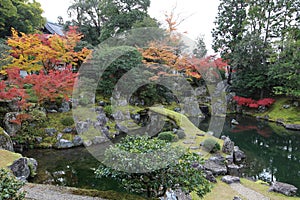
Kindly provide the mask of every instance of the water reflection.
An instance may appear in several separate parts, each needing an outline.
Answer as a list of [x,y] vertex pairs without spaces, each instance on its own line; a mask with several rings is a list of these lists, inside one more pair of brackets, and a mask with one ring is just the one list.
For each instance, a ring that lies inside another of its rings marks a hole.
[[[252,118],[237,116],[228,116],[222,134],[228,136],[246,153],[247,157],[246,169],[243,175],[270,182],[276,180],[292,184],[299,188],[298,193],[300,197],[300,132],[287,130],[273,123],[268,123],[264,121],[258,121]],[[99,164],[97,160],[89,154],[85,148],[78,148],[60,151],[56,150],[32,150],[26,153],[25,156],[35,158],[39,161],[38,176],[31,181],[38,183],[48,183],[85,188],[96,188],[102,190],[122,190],[115,181],[104,179],[95,179],[92,168],[96,168]],[[199,127],[206,132],[209,128],[209,119],[206,119],[200,123]],[[239,121],[239,125],[232,126],[230,122],[233,117]]]
[[34,179],[30,180],[31,182],[45,184],[50,184],[64,186],[69,186],[81,188],[97,189],[102,190],[113,190],[123,192],[121,191],[125,191],[120,187],[116,181],[107,178],[97,179],[95,178],[94,169],[98,167],[99,161],[94,158],[85,148],[79,147],[65,150],[43,149],[38,149],[26,151],[24,155],[28,157],[32,157],[38,160],[38,166],[37,175]]
[[[222,135],[227,135],[247,154],[247,166],[244,175],[270,182],[275,181],[275,180],[292,184],[300,189],[300,153],[299,149],[300,145],[300,132],[287,130],[282,126],[272,123],[268,123],[264,121],[258,121],[252,118],[239,116],[237,119],[240,124],[233,127],[230,123],[232,117],[228,117],[227,122],[224,127]],[[300,195],[299,189],[297,194]]]

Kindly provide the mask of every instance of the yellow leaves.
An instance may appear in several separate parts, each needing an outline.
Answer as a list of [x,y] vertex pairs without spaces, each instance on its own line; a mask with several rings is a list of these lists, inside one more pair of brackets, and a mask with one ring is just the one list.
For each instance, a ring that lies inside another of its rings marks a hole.
[[10,51],[10,55],[12,58],[12,63],[6,66],[1,67],[5,70],[6,68],[17,67],[24,70],[28,72],[34,71],[38,71],[42,69],[48,70],[52,69],[59,64],[71,64],[76,67],[81,61],[83,62],[86,58],[91,52],[91,51],[84,47],[80,52],[75,52],[74,49],[82,37],[82,35],[76,32],[76,29],[72,29],[68,32],[67,32],[65,38],[58,35],[34,34],[27,34],[21,33],[19,34],[16,30],[12,28],[12,37],[8,38],[7,43],[12,48]]
[[[138,50],[142,53],[143,59],[143,63],[147,65],[148,67],[158,71],[156,75],[149,79],[153,81],[158,80],[159,77],[164,76],[177,76],[177,73],[174,74],[170,73],[166,73],[165,70],[166,68],[173,69],[176,71],[180,72],[184,72],[186,75],[199,79],[201,78],[201,76],[195,67],[190,61],[188,56],[182,55],[177,55],[174,47],[161,44],[154,43],[150,43],[150,47],[149,47],[145,49],[140,49]],[[160,67],[163,70],[159,70]]]

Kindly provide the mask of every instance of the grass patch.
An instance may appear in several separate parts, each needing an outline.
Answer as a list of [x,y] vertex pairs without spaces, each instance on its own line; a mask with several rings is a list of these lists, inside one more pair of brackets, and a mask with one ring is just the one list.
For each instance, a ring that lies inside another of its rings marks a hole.
[[[265,112],[263,113],[258,113],[254,115],[263,117],[267,115],[268,115],[270,120],[275,121],[279,119],[281,119],[287,124],[300,124],[300,114],[299,116],[300,110],[300,106],[296,107],[291,103],[293,103],[291,99],[285,98],[278,98],[274,104]],[[283,108],[283,105],[290,105],[290,108],[287,109]]]
[[89,196],[94,197],[98,197],[113,200],[152,200],[149,198],[145,198],[140,196],[124,193],[120,193],[113,191],[102,191],[86,189],[72,189],[71,192],[72,194],[79,195]]
[[12,152],[5,150],[0,149],[0,168],[5,168],[9,166],[16,160],[22,157],[22,155],[17,153]]
[[165,116],[175,121],[175,122],[180,128],[184,130],[187,136],[194,136],[197,134],[205,134],[205,132],[199,129],[184,115],[179,113],[165,108],[159,107],[150,107],[149,110]]
[[[176,125],[183,129],[186,135],[185,139],[180,139],[179,141],[172,143],[172,144],[176,146],[179,145],[184,147],[188,149],[192,146],[198,146],[205,140],[209,138],[212,138],[217,141],[220,145],[221,146],[223,146],[224,141],[220,139],[214,137],[208,134],[201,130],[197,127],[184,115],[183,114],[160,107],[150,107],[149,110],[165,116],[175,121]],[[211,154],[202,149],[197,149],[199,150],[189,150],[192,152],[200,152],[204,155],[206,155],[205,158],[207,157],[207,158],[211,156]],[[184,141],[187,140],[193,140],[194,144],[185,144]],[[197,136],[197,134],[204,134],[204,136]]]
[[248,199],[240,195],[227,184],[221,181],[221,178],[217,178],[218,183],[214,184],[213,183],[213,187],[210,193],[206,194],[203,199],[202,199],[194,192],[191,193],[192,199],[194,200],[220,200],[231,200],[235,197],[233,196],[238,196],[242,198],[243,199]]
[[260,193],[267,197],[268,197],[272,200],[300,200],[300,197],[289,197],[282,194],[277,193],[273,192],[268,192],[269,186],[265,185],[266,184],[262,184],[259,182],[254,182],[250,180],[244,179],[242,177],[241,181],[241,185],[242,184],[247,187]]
[[71,119],[71,118],[73,119],[72,111],[68,111],[70,112],[58,113],[49,113],[48,116],[48,120],[47,127],[50,128],[54,128],[58,130],[58,131],[62,131],[63,129],[67,127],[67,126],[64,125],[60,122],[67,118]]
[[[227,184],[223,182],[222,182],[220,177],[218,177],[217,180],[218,182],[215,184],[213,184],[213,187],[210,193],[206,194],[203,199],[206,200],[215,200],[219,199],[226,200],[231,200],[235,197],[233,196],[238,196],[243,199],[247,199],[247,197],[244,197],[230,187],[231,186]],[[289,197],[282,194],[272,192],[268,192],[269,186],[261,183],[262,182],[254,182],[250,180],[242,178],[241,179],[241,184],[246,187],[255,191],[267,197],[272,200],[300,200],[300,198],[298,197]],[[193,200],[203,200],[194,192],[192,192],[191,195]]]

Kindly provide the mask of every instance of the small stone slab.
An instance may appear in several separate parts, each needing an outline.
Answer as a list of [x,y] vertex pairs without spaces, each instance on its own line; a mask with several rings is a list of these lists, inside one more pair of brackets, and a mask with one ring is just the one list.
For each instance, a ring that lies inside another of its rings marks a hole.
[[201,137],[205,136],[205,134],[196,133],[198,134],[195,135]]
[[269,189],[269,191],[271,191],[283,194],[287,196],[294,196],[297,192],[298,188],[293,185],[285,183],[279,182],[275,182]]
[[235,200],[242,200],[240,197],[236,196],[232,199]]
[[191,146],[190,149],[193,150],[198,150],[200,148],[196,146]]
[[234,176],[239,176],[240,175],[240,171],[241,167],[237,165],[233,164],[231,164],[227,166],[228,170],[228,174]]
[[182,142],[185,144],[195,144],[195,141],[191,140],[186,140]]
[[300,125],[298,124],[285,124],[285,128],[287,129],[294,130],[300,130]]
[[65,149],[73,147],[74,145],[71,141],[64,139],[60,139],[54,146],[55,148],[60,149]]
[[240,178],[239,177],[227,175],[228,176],[225,176],[220,180],[228,184],[237,183],[241,182],[240,181]]
[[215,175],[225,175],[227,173],[227,169],[225,165],[226,164],[222,164],[218,162],[220,161],[212,160],[206,160],[203,166],[204,166],[205,169],[212,172],[214,176]]

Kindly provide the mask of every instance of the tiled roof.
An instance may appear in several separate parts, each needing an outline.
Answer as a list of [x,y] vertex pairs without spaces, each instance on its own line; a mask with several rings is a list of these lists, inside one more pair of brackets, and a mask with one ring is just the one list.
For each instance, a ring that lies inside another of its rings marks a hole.
[[52,34],[57,34],[61,36],[64,36],[63,30],[63,26],[50,22],[48,22],[45,24],[45,28]]

